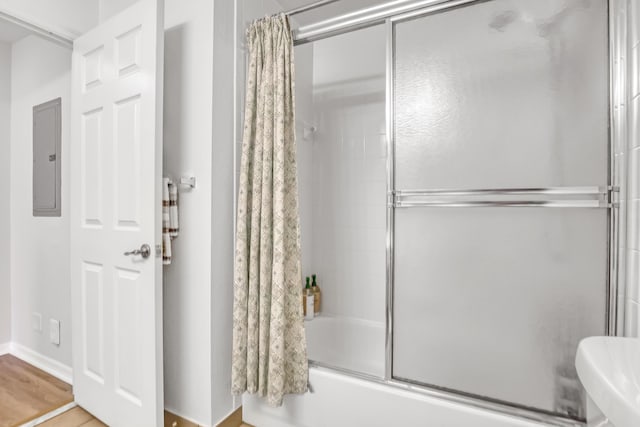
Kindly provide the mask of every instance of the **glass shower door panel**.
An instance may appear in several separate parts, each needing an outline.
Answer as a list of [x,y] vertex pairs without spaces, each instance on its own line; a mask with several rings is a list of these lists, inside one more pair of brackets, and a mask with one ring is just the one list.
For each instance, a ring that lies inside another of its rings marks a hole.
[[608,106],[608,49],[607,0],[492,0],[433,14],[394,24],[396,189],[537,187],[606,185],[607,176]]
[[[320,40],[296,47],[296,109],[298,129],[298,168],[301,218],[302,266],[305,277],[316,273],[322,294],[319,317],[305,322],[308,358],[323,365],[378,377],[385,376],[385,323],[386,161],[385,102],[386,28],[379,25]],[[316,130],[309,133],[311,123]]]
[[394,305],[393,374],[396,378],[462,392],[576,418],[584,417],[584,393],[574,370],[575,351],[580,338],[605,334],[605,284],[607,280],[607,213],[606,209],[520,208],[412,208],[396,210]]

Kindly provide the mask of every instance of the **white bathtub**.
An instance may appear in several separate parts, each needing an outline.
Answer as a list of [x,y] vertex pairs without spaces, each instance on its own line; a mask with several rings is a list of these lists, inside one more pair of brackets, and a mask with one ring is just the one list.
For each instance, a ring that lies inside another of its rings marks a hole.
[[[546,425],[439,398],[341,374],[325,368],[311,367],[310,372],[310,382],[314,392],[299,396],[287,396],[282,407],[273,409],[254,396],[244,395],[243,400],[243,419],[256,427],[397,427],[411,426],[420,427],[540,427]],[[384,375],[384,327],[381,323],[335,317],[319,317],[305,323],[310,359],[342,368],[380,376]]]
[[385,374],[385,332],[384,323],[358,319],[322,315],[310,321],[305,321],[305,325],[309,359],[322,364],[381,377]]
[[246,422],[257,427],[402,427],[406,426],[419,427],[540,427],[544,425],[535,422],[456,403],[368,381],[358,379],[332,372],[322,368],[310,368],[310,379],[314,392],[299,396],[287,396],[282,407],[273,409],[256,397],[245,395],[243,399],[243,417]]

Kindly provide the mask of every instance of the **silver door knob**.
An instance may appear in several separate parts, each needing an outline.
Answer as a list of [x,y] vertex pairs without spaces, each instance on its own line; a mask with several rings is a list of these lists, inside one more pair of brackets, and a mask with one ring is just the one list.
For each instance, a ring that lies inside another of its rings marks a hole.
[[125,256],[136,255],[141,255],[143,259],[144,258],[148,258],[149,257],[151,253],[151,249],[149,245],[147,244],[143,244],[140,248],[132,251],[126,252],[124,254]]

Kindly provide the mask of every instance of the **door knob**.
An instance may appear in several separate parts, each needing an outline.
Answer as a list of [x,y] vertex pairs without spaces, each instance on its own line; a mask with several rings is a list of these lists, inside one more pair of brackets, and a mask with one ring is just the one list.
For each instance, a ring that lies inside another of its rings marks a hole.
[[125,252],[124,254],[125,256],[134,255],[141,255],[143,259],[144,258],[148,258],[149,257],[151,253],[151,249],[149,245],[147,244],[143,244],[140,248],[132,251]]

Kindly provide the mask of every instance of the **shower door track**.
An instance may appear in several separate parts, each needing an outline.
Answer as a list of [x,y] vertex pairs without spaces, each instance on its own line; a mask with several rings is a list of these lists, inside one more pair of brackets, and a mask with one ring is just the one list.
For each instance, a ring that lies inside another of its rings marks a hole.
[[[373,375],[339,367],[321,362],[310,360],[308,365],[313,368],[350,377],[355,379],[389,387],[462,405],[494,412],[505,415],[513,416],[558,427],[575,427],[584,426],[583,422],[543,412],[525,407],[511,405],[499,400],[487,400],[474,395],[426,385],[405,380],[384,378]],[[313,390],[313,382],[310,389]]]

